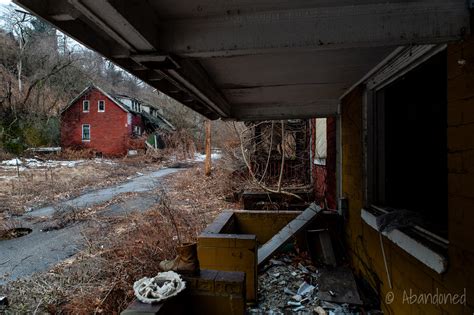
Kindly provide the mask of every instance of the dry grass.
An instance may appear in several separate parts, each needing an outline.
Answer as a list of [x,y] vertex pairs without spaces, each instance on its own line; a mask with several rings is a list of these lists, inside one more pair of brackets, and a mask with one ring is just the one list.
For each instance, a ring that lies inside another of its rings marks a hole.
[[227,171],[218,164],[214,166],[210,176],[205,176],[203,167],[195,167],[179,173],[167,180],[167,184],[171,185],[175,188],[169,192],[173,200],[177,200],[181,202],[181,206],[189,211],[196,211],[201,214],[207,214],[213,216],[218,213],[227,208],[238,207],[237,202],[238,193],[242,190],[243,185],[245,181],[242,177]]
[[196,240],[197,235],[207,226],[222,209],[236,207],[236,204],[225,202],[225,196],[229,194],[231,188],[227,184],[228,178],[220,171],[215,171],[211,177],[204,176],[199,166],[174,174],[165,181],[166,193],[161,189],[156,189],[157,205],[145,212],[132,214],[126,217],[97,220],[84,235],[85,250],[70,260],[62,263],[49,272],[36,275],[29,279],[12,282],[8,287],[0,287],[0,294],[9,295],[12,306],[10,310],[14,313],[31,313],[35,311],[62,314],[117,314],[129,304],[134,297],[132,289],[133,282],[145,276],[152,276],[159,272],[158,263],[163,259],[175,257],[175,248],[179,243],[178,238],[183,242]]
[[135,159],[119,159],[113,160],[113,163],[102,163],[103,160],[87,160],[73,167],[62,166],[51,168],[27,168],[20,172],[18,177],[15,168],[0,168],[0,218],[3,212],[8,212],[9,215],[19,215],[32,208],[37,208],[47,204],[53,204],[59,201],[71,198],[80,194],[85,190],[95,189],[112,185],[115,183],[124,181],[129,177],[145,171],[159,168],[161,164],[152,162],[145,162],[144,158],[139,158]]

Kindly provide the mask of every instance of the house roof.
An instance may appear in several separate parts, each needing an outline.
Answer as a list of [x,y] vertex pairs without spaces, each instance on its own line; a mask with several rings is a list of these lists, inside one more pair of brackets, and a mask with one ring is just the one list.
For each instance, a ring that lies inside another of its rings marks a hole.
[[123,110],[128,113],[136,113],[131,110],[119,100],[111,94],[98,87],[93,84],[90,84],[90,85],[77,95],[74,99],[70,101],[66,107],[62,109],[61,114],[66,111],[69,107],[76,103],[82,96],[88,92],[93,89],[96,89],[103,94]]
[[160,114],[156,117],[146,112],[142,112],[138,114],[140,114],[142,118],[145,123],[145,125],[150,125],[150,124],[158,128],[159,129],[169,131],[173,131],[177,129],[169,122],[163,117]]
[[[151,122],[158,126],[161,129],[165,129],[170,131],[176,129],[172,123],[170,122],[158,112],[156,112],[156,117],[145,112],[140,112],[139,114],[146,119]],[[116,98],[125,98],[137,101],[142,106],[146,106],[152,108],[156,110],[160,109],[160,107],[154,104],[151,104],[143,101],[137,98],[133,97],[123,94],[114,94]]]

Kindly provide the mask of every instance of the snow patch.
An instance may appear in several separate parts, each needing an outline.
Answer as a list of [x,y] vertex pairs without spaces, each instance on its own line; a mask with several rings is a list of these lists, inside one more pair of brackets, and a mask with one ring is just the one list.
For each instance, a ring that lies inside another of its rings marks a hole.
[[[194,161],[198,162],[202,162],[205,161],[206,155],[204,154],[199,153],[195,153]],[[211,159],[213,160],[217,160],[221,158],[222,154],[219,152],[214,152],[216,153],[211,153]]]
[[21,165],[22,163],[22,161],[16,158],[14,158],[14,159],[2,161],[1,164],[7,166],[14,166]]
[[3,161],[0,163],[2,168],[11,169],[21,165],[20,170],[21,172],[27,168],[33,169],[36,168],[46,168],[67,167],[72,168],[84,162],[84,160],[63,161],[55,160],[50,160],[42,161],[35,159],[27,159],[21,160],[16,158],[9,160]]

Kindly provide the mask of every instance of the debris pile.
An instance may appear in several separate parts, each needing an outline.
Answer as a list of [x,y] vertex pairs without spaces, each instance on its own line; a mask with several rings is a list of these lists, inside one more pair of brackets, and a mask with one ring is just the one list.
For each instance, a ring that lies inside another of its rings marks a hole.
[[[320,281],[322,274],[309,260],[301,257],[288,255],[284,255],[276,259],[270,259],[259,276],[258,304],[248,310],[248,314],[268,315],[287,314],[324,314],[328,315],[343,314],[360,314],[355,307],[355,310],[347,304],[340,304],[328,302],[321,299],[319,295],[320,285]],[[329,295],[337,295],[337,292],[329,291]]]

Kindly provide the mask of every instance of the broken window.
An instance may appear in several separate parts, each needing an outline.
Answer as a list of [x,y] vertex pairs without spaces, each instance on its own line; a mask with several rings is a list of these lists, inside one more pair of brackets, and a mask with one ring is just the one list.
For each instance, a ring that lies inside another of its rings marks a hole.
[[398,210],[407,210],[419,216],[416,224],[442,237],[447,237],[447,211],[448,207],[447,196],[447,95],[446,52],[442,52],[390,84],[374,93],[373,103],[368,107],[368,130],[369,134],[368,151],[368,199],[369,203],[389,211]]
[[89,112],[90,103],[89,100],[84,100],[83,103],[83,112]]
[[101,100],[99,100],[98,103],[98,112],[105,112],[105,101]]
[[90,126],[91,125],[86,124],[82,125],[82,140],[88,141],[89,139],[90,141]]

